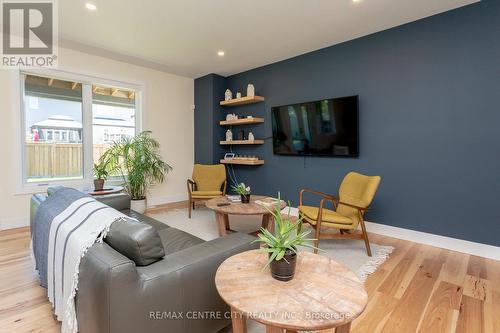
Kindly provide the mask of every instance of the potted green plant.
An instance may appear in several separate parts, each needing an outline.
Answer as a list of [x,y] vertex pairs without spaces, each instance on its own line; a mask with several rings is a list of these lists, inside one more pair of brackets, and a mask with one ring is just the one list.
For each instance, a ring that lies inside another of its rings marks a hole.
[[94,181],[94,190],[97,191],[102,191],[104,188],[104,183],[108,176],[108,172],[106,168],[106,165],[100,162],[99,164],[94,163],[94,165],[93,169],[95,178]]
[[[258,235],[258,239],[254,241],[262,244],[260,251],[268,253],[269,258],[264,267],[270,266],[271,276],[280,281],[288,281],[294,278],[298,248],[300,246],[315,249],[317,248],[309,243],[316,240],[307,237],[311,231],[302,231],[302,219],[299,218],[295,221],[290,218],[290,208],[287,214],[282,214],[280,201],[279,199],[274,209],[268,209],[274,218],[275,228],[274,234],[262,226]],[[291,203],[288,203],[289,208]]]
[[132,138],[126,138],[119,142],[114,142],[111,146],[102,156],[100,160],[106,167],[109,174],[118,173],[123,179],[125,189],[131,198],[131,209],[136,211],[142,213],[146,210],[146,193],[149,187],[158,183],[162,183],[167,172],[172,171],[172,167],[163,161],[159,153],[159,145],[158,141],[151,137],[151,131],[145,131]]
[[232,189],[233,191],[241,196],[241,202],[244,203],[249,203],[250,201],[251,190],[250,186],[246,186],[244,183],[240,183],[232,186]]

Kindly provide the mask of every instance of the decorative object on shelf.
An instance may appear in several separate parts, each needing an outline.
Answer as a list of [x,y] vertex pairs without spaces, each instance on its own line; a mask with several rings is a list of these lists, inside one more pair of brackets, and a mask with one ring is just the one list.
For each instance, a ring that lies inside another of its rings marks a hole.
[[253,116],[249,115],[246,117],[249,119],[253,119]]
[[249,132],[248,135],[248,140],[250,141],[254,141],[255,139],[255,138],[252,132]]
[[98,164],[94,163],[93,171],[96,179],[94,181],[94,188],[95,192],[102,191],[104,187],[104,183],[107,178],[109,173],[108,172],[106,168],[106,164],[105,161],[100,160]]
[[226,132],[226,141],[232,141],[233,139],[233,134],[231,130],[229,128]]
[[280,195],[278,191],[278,199],[276,205],[272,208],[264,207],[271,213],[274,218],[275,224],[275,230],[274,235],[265,228],[261,228],[258,239],[253,242],[258,242],[264,245],[260,251],[267,253],[269,257],[265,267],[270,265],[272,277],[280,281],[288,281],[294,278],[295,271],[298,246],[316,249],[310,242],[316,239],[305,238],[309,235],[310,231],[306,231],[302,232],[302,218],[297,219],[297,221],[293,221],[290,217],[290,203],[288,203],[288,214],[282,214],[281,201]]
[[237,115],[233,113],[234,114],[227,114],[226,117],[226,121],[228,121],[237,120],[238,118],[238,116]]
[[245,140],[245,132],[244,130],[240,130],[238,133],[238,140]]
[[117,173],[123,178],[125,190],[131,196],[131,209],[140,213],[144,212],[146,208],[146,193],[149,187],[155,184],[163,183],[166,173],[172,170],[171,166],[162,160],[159,150],[160,146],[157,140],[151,137],[151,131],[145,131],[131,138],[123,138],[121,142],[114,142],[106,152],[101,157],[100,162],[104,163],[109,174]]
[[254,84],[248,84],[247,89],[247,97],[254,97],[255,95],[255,89],[253,85]]
[[241,202],[244,203],[248,204],[250,202],[251,190],[250,186],[247,186],[243,183],[238,183],[240,184],[233,185],[232,188],[233,191],[241,196]]
[[232,99],[232,94],[231,90],[227,89],[225,92],[225,101],[228,101]]
[[224,158],[225,159],[234,159],[235,155],[234,153],[225,153]]
[[242,97],[241,92],[237,92],[236,97],[238,99],[240,99]]

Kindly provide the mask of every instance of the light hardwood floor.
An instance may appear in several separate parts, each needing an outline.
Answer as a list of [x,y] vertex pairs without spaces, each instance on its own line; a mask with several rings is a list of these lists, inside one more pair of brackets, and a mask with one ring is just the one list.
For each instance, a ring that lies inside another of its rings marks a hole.
[[[500,262],[378,235],[370,234],[371,241],[380,244],[392,245],[396,248],[390,257],[365,283],[369,296],[369,302],[364,314],[353,322],[351,332],[369,333],[374,332],[464,332],[468,333],[483,332],[500,332]],[[37,277],[34,272],[29,252],[30,233],[27,227],[0,232],[0,333],[47,332],[59,332],[59,325],[54,318],[44,289],[39,286]]]

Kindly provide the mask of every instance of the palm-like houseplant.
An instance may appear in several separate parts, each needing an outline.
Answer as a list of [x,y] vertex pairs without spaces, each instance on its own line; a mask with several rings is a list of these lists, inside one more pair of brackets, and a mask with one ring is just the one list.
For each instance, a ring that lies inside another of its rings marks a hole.
[[288,203],[288,214],[282,214],[281,209],[281,199],[278,199],[276,206],[272,209],[266,208],[273,215],[275,226],[274,234],[265,228],[261,227],[258,239],[253,242],[258,242],[265,246],[260,249],[263,252],[268,253],[269,257],[267,262],[264,268],[271,265],[271,273],[274,278],[281,281],[289,281],[294,277],[297,252],[299,246],[315,249],[317,248],[309,243],[315,240],[307,237],[311,231],[302,231],[302,218],[299,218],[295,221],[290,218],[290,203]]
[[95,178],[94,181],[94,190],[97,191],[102,191],[104,187],[104,183],[107,178],[109,173],[108,172],[104,163],[100,162],[98,163],[94,163],[94,165],[93,169]]
[[101,156],[100,163],[105,164],[109,174],[118,174],[123,178],[125,190],[127,191],[131,198],[132,209],[140,212],[144,212],[146,205],[145,206],[146,193],[149,187],[155,184],[162,183],[167,172],[173,169],[171,166],[163,161],[159,153],[159,142],[151,137],[151,131],[145,131],[132,138],[126,138],[119,142],[114,142],[108,150]]

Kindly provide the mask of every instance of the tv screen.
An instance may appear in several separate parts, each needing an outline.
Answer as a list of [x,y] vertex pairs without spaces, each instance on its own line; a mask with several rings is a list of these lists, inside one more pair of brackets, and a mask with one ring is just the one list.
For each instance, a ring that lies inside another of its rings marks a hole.
[[274,107],[272,109],[273,150],[275,154],[286,155],[355,157],[359,156],[358,123],[358,96],[352,96]]

